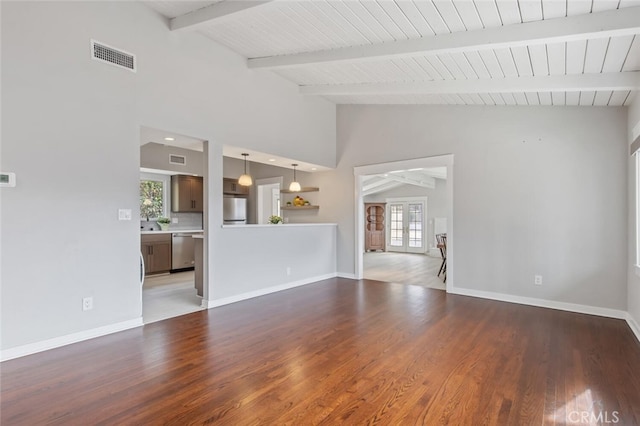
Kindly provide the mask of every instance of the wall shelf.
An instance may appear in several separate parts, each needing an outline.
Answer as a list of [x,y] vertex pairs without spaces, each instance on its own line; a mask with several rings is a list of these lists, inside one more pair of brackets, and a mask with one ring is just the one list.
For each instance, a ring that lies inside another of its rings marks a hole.
[[319,209],[319,206],[317,205],[306,205],[304,206],[281,206],[281,210],[304,210]]
[[300,191],[291,191],[287,189],[281,189],[280,193],[294,194],[306,192],[315,192],[319,191],[319,188],[317,187],[302,187]]

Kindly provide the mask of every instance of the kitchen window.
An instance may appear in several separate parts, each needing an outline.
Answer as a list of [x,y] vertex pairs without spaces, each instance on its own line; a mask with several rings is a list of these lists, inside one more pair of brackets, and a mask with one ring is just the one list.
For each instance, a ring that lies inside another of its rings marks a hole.
[[169,180],[168,176],[145,173],[141,174],[139,191],[140,195],[140,216],[141,220],[155,220],[160,217],[168,217],[168,200]]

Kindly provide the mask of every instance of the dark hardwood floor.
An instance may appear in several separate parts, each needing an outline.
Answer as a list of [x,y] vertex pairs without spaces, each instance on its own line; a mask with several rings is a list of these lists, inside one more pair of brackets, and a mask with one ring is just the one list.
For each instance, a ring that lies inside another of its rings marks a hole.
[[640,424],[640,346],[625,321],[453,295],[424,287],[337,278],[185,316],[2,363],[1,368],[1,425],[143,425],[166,424],[293,425],[428,424],[475,425],[606,424],[605,419],[627,425]]

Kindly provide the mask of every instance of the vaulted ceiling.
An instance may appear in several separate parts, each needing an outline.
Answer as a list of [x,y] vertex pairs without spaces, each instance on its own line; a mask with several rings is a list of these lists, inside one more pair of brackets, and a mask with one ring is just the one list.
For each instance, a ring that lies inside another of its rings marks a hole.
[[146,1],[147,5],[167,17],[171,31],[197,31],[245,57],[249,68],[276,73],[298,85],[300,93],[309,96],[321,96],[338,104],[445,104],[468,105],[552,105],[615,106],[628,105],[640,87],[640,0],[360,0],[330,1],[323,0],[273,1],[227,0],[223,1]]

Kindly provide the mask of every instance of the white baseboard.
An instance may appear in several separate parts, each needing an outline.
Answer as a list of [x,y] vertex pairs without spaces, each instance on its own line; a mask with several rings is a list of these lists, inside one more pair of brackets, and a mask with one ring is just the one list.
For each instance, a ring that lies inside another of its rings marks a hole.
[[447,289],[448,293],[494,300],[553,309],[613,318],[620,319],[628,319],[628,315],[626,311],[613,309],[555,301],[491,292],[454,287]]
[[632,314],[627,313],[626,320],[633,333],[634,333],[638,341],[640,341],[640,327],[637,321],[630,315]]
[[54,338],[29,344],[7,349],[0,351],[0,361],[4,361],[44,351],[94,338],[137,327],[142,326],[143,322],[142,317],[135,319],[109,325]]
[[338,272],[337,275],[337,277],[342,278],[351,279],[355,280],[356,278],[355,274],[351,273],[342,273]]
[[257,290],[236,295],[220,299],[208,300],[202,299],[202,307],[208,309],[233,303],[273,293],[305,285],[324,280],[336,277],[337,273],[332,273],[324,275],[312,277],[292,282]]

